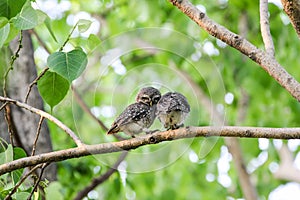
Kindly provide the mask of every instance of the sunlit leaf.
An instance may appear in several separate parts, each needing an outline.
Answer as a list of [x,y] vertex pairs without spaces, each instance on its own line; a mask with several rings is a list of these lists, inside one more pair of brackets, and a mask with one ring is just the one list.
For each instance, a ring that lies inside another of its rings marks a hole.
[[91,51],[95,50],[99,45],[101,42],[101,40],[96,35],[92,34],[90,34],[88,38],[88,47],[90,50]]
[[13,150],[12,145],[9,144],[7,148],[4,152],[0,153],[0,164],[2,164],[13,161]]
[[67,93],[69,89],[69,82],[58,74],[54,72],[48,71],[47,71],[43,77],[38,81],[38,88],[41,95],[44,100],[52,107],[56,105],[64,98]]
[[78,29],[80,33],[86,32],[88,30],[92,23],[90,20],[82,19],[80,19],[77,24],[78,24]]
[[0,17],[0,28],[4,27],[8,22],[8,19],[5,17]]
[[87,64],[87,57],[85,53],[80,49],[76,49],[66,53],[64,52],[56,52],[52,54],[48,57],[47,63],[50,69],[55,72],[59,74],[71,82],[72,81],[79,77],[84,70]]
[[15,27],[19,29],[20,30],[24,30],[31,29],[38,25],[39,21],[38,18],[38,14],[36,10],[32,8],[32,7],[30,3],[31,2],[27,2],[23,7],[21,11],[12,21],[14,23]]
[[13,199],[23,200],[27,200],[30,194],[31,193],[25,192],[18,192],[12,195]]
[[4,27],[0,28],[0,37],[1,35],[0,40],[0,49],[4,44],[9,35],[10,29],[10,25],[8,22]]
[[54,40],[56,43],[57,41],[57,40],[54,33],[52,28],[51,25],[51,21],[49,17],[48,16],[45,20],[45,24],[50,34]]

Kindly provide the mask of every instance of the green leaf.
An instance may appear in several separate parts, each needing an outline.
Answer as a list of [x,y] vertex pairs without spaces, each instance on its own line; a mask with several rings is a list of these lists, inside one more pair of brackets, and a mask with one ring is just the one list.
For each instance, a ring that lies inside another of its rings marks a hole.
[[87,31],[91,25],[93,23],[89,20],[83,19],[80,19],[77,23],[79,32],[82,33]]
[[35,11],[37,15],[38,20],[38,24],[40,24],[44,23],[47,18],[48,18],[47,13],[46,15],[43,11],[39,10],[35,10]]
[[55,72],[47,71],[44,75],[38,82],[38,88],[41,95],[44,100],[52,107],[56,105],[64,98],[68,91],[70,86],[68,81]]
[[29,0],[23,7],[21,11],[12,21],[14,23],[15,27],[19,29],[20,30],[24,30],[31,29],[38,25],[39,23],[38,14],[36,10],[32,8],[30,1]]
[[23,149],[19,147],[15,147],[13,150],[13,158],[14,160],[22,158],[27,156],[27,155],[24,149]]
[[25,192],[18,192],[12,195],[13,199],[23,200],[27,200],[30,194],[31,193]]
[[101,42],[101,41],[96,35],[92,34],[90,34],[88,38],[88,47],[90,50],[91,51],[95,50]]
[[6,17],[0,17],[0,28],[4,27],[6,24],[7,26],[8,20]]
[[63,200],[64,198],[61,192],[62,189],[63,191],[63,189],[62,185],[58,182],[51,182],[49,186],[45,188],[46,198],[44,199],[52,199],[59,200]]
[[70,82],[74,80],[79,77],[84,70],[87,64],[87,57],[85,53],[80,49],[76,49],[66,53],[64,52],[56,52],[50,55],[47,60],[47,63],[50,69],[67,79]]
[[51,20],[47,15],[47,18],[45,20],[45,24],[50,34],[56,43],[57,41],[57,40],[51,26]]
[[9,144],[7,148],[4,152],[0,153],[0,164],[5,164],[5,163],[13,161],[13,149],[11,144]]
[[4,27],[0,28],[0,37],[1,35],[0,40],[0,47],[1,49],[4,44],[9,35],[10,29],[10,25],[8,22]]
[[4,43],[4,44],[8,43],[12,40],[19,34],[20,30],[16,29],[12,23],[10,23],[10,27],[8,36],[5,42]]
[[18,14],[21,10],[26,1],[27,0],[1,0],[0,3],[0,16],[6,17],[6,18],[10,19]]

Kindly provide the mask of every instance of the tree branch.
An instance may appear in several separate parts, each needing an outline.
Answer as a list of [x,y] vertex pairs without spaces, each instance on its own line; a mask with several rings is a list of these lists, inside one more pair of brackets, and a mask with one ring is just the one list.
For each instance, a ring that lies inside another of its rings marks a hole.
[[109,143],[105,143],[94,145],[84,145],[74,148],[47,153],[44,153],[39,155],[23,158],[0,165],[0,175],[18,169],[39,164],[41,163],[56,162],[73,158],[96,154],[103,154],[128,150],[135,149],[141,146],[159,143],[164,141],[168,141],[186,138],[219,136],[220,137],[236,137],[259,138],[288,139],[300,139],[300,128],[270,128],[248,127],[237,127],[233,126],[213,127],[205,126],[207,127],[188,127],[172,130],[139,136],[139,137],[117,142]]
[[29,105],[12,99],[0,96],[0,101],[4,102],[8,102],[17,106],[23,108],[39,115],[53,122],[71,137],[77,145],[77,146],[81,146],[84,145],[83,143],[70,128],[65,125],[59,120],[53,116],[49,114],[44,111],[40,110]]
[[270,31],[269,21],[268,12],[268,0],[260,0],[260,25],[262,38],[264,43],[266,52],[269,54],[269,55],[274,57],[275,53],[275,50],[272,38]]
[[293,26],[297,33],[299,38],[300,38],[300,1],[298,0],[281,0],[285,13],[286,12],[290,19]]
[[194,21],[207,32],[211,35],[217,38],[236,49],[247,56],[262,67],[271,76],[283,87],[295,98],[300,102],[300,84],[271,56],[259,49],[247,40],[223,27],[209,18],[204,13],[199,10],[187,0],[168,0],[174,5]]

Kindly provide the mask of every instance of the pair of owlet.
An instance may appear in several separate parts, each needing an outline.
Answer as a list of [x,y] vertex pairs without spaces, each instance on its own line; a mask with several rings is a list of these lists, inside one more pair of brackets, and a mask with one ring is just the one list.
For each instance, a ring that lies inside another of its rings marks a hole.
[[119,115],[113,123],[111,127],[107,132],[107,134],[113,134],[119,132],[123,132],[133,137],[135,137],[134,135],[142,132],[151,133],[148,129],[153,123],[156,116],[157,116],[166,129],[176,129],[182,126],[185,119],[190,111],[190,107],[188,103],[186,98],[181,94],[176,92],[169,92],[162,96],[160,92],[156,88],[150,87],[146,87],[141,89],[138,93],[136,98],[136,102],[126,107],[124,111]]

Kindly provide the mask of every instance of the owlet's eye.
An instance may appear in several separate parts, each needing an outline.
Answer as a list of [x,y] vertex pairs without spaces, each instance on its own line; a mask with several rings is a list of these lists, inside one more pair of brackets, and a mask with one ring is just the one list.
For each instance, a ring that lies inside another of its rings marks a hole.
[[142,99],[140,100],[147,101],[149,100],[149,97],[144,96],[140,98]]

